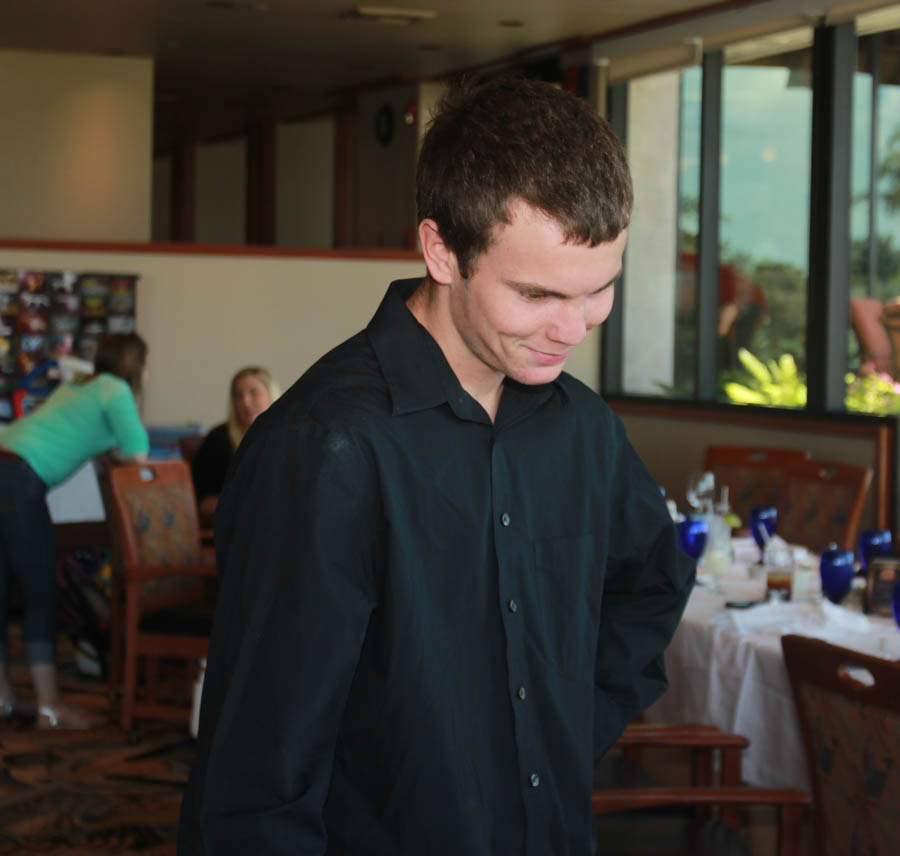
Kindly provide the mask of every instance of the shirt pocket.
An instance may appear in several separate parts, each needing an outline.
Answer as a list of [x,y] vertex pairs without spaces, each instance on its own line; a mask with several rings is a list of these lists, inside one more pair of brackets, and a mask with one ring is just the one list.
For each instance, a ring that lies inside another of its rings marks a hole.
[[600,568],[595,539],[591,533],[582,535],[539,539],[534,542],[532,571],[530,584],[535,621],[531,632],[532,643],[544,660],[554,667],[563,675],[570,678],[583,677],[585,668],[592,664],[596,648],[601,592]]

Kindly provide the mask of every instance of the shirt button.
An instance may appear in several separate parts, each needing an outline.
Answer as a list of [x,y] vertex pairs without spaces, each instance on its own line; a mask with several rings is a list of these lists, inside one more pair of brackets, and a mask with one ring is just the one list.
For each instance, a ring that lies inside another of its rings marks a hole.
[[532,773],[530,777],[530,785],[535,788],[539,787],[540,783],[540,776],[536,773]]
[[510,515],[505,512],[500,516],[501,523],[504,527],[508,527],[510,523]]
[[524,687],[520,686],[517,691],[517,695],[520,700],[525,700],[526,696],[526,691]]
[[516,613],[518,609],[517,602],[513,599],[508,600],[508,608],[511,613]]

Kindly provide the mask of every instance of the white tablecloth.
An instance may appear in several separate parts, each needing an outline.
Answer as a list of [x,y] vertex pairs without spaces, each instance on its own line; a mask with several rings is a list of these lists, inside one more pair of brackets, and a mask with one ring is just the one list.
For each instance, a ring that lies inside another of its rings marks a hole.
[[708,584],[696,586],[666,656],[670,687],[664,696],[646,712],[649,722],[687,722],[713,724],[726,731],[745,735],[751,742],[743,757],[743,778],[748,782],[759,786],[810,788],[800,731],[780,643],[781,636],[791,632],[811,636],[877,656],[900,660],[900,631],[891,619],[863,615],[853,608],[835,607],[816,594],[803,602],[759,605],[745,610],[725,609],[725,600],[759,599],[764,591],[764,582],[748,578],[747,564],[737,563],[721,582],[723,593],[712,592]]

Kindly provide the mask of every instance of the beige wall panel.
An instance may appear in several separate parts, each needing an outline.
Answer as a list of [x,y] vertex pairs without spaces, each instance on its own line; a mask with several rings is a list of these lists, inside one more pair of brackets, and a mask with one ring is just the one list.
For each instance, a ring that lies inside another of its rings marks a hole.
[[333,115],[308,121],[278,125],[276,147],[276,242],[281,246],[313,248],[330,248],[334,245],[335,121]]
[[5,129],[0,136],[0,182],[4,203],[0,208],[0,232],[2,236],[52,239],[145,241],[150,239],[152,134],[153,63],[151,59],[2,50],[0,54],[0,111]]
[[246,142],[244,138],[221,142],[198,145],[196,151],[195,240],[198,243],[219,244],[241,244],[245,243],[246,220]]

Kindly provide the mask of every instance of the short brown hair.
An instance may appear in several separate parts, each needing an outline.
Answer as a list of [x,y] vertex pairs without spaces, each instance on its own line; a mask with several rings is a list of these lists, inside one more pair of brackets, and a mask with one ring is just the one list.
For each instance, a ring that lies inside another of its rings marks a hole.
[[143,371],[148,350],[145,342],[137,333],[106,334],[99,342],[94,361],[94,374],[107,373],[112,374],[124,380],[128,383],[136,397],[140,395],[142,388]]
[[462,275],[468,277],[471,264],[490,246],[496,225],[509,222],[509,203],[518,198],[559,222],[568,241],[594,246],[613,240],[628,225],[634,196],[625,151],[608,124],[588,103],[546,82],[503,77],[477,86],[464,82],[453,85],[443,99],[424,139],[417,167],[417,220],[434,219],[444,243],[454,252]]

